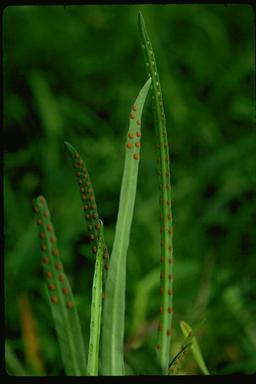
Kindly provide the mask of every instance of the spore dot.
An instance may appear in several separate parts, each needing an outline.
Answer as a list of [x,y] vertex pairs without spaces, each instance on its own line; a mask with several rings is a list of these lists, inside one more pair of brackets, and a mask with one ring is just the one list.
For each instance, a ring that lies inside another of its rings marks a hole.
[[62,291],[64,295],[68,294],[69,291],[67,287],[64,287],[62,290]]
[[66,304],[66,306],[68,309],[72,309],[73,307],[73,303],[70,301],[69,300]]
[[46,256],[42,258],[42,263],[44,264],[48,264],[49,262],[49,258]]
[[58,302],[58,300],[57,296],[51,296],[51,298],[50,298],[52,303],[55,304],[59,303]]
[[56,285],[54,284],[49,284],[48,287],[48,289],[54,291],[52,290],[56,290]]
[[53,249],[52,252],[53,257],[54,256],[58,256],[59,254],[59,253],[58,249]]

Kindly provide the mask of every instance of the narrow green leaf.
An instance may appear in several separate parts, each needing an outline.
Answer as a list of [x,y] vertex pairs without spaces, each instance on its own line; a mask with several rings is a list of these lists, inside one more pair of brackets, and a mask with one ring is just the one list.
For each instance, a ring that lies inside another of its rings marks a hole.
[[96,256],[95,269],[94,273],[92,295],[91,312],[90,331],[90,335],[88,353],[88,360],[87,369],[88,375],[93,376],[98,376],[99,354],[99,347],[101,327],[102,301],[102,279],[103,257],[104,244],[103,229],[103,224],[100,220],[100,232],[99,237],[98,248]]
[[178,374],[179,371],[185,356],[189,349],[192,345],[192,343],[189,337],[187,337],[185,341],[181,347],[179,351],[172,360],[169,365],[169,374],[172,375]]
[[82,376],[86,375],[86,360],[82,334],[79,317],[75,306],[70,284],[64,272],[63,266],[60,259],[54,228],[52,224],[51,219],[46,200],[42,195],[33,200],[34,210],[36,214],[39,233],[40,245],[42,256],[42,263],[47,284],[49,300],[60,347],[62,359],[65,371],[68,376]]
[[22,364],[19,360],[15,353],[12,349],[9,341],[7,339],[5,342],[5,355],[6,371],[7,369],[9,375],[18,376],[28,376],[28,374]]
[[168,374],[168,363],[170,358],[171,329],[173,309],[172,299],[173,295],[173,230],[171,204],[171,190],[170,177],[169,154],[165,115],[164,110],[161,87],[154,54],[152,46],[147,32],[142,14],[139,12],[138,22],[138,26],[147,72],[152,79],[152,103],[154,115],[155,125],[157,156],[158,173],[159,177],[159,193],[160,215],[160,228],[161,240],[160,245],[161,249],[160,260],[160,290],[161,296],[159,329],[157,346],[159,362],[162,368],[164,374]]
[[195,360],[201,370],[204,375],[208,375],[210,374],[204,360],[198,343],[196,338],[193,333],[192,329],[189,324],[184,321],[181,321],[180,323],[180,327],[184,336],[186,337],[190,337],[192,342],[191,349]]
[[125,159],[123,175],[120,196],[119,207],[114,240],[110,261],[110,267],[107,278],[106,285],[106,293],[103,312],[102,349],[102,373],[105,375],[124,375],[124,369],[123,346],[124,332],[125,310],[126,265],[126,259],[130,236],[130,232],[132,221],[135,201],[140,154],[141,122],[142,111],[151,81],[149,78],[139,93],[139,94],[134,104],[131,109],[130,118],[129,129],[125,146]]

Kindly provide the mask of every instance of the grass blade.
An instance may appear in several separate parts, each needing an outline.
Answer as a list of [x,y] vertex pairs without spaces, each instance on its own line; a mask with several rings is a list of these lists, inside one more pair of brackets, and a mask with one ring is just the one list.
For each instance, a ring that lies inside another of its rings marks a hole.
[[146,97],[152,80],[148,79],[139,94],[131,110],[129,128],[127,139],[125,146],[125,161],[121,188],[119,206],[115,235],[110,261],[110,267],[107,278],[106,285],[106,294],[103,311],[102,372],[105,375],[124,375],[123,345],[124,331],[125,303],[126,269],[126,258],[129,242],[137,185],[137,179],[140,155],[141,121],[141,116]]
[[90,334],[88,353],[88,358],[87,369],[88,375],[93,376],[98,376],[99,354],[99,348],[101,325],[102,303],[102,280],[103,258],[104,245],[103,228],[103,224],[101,220],[100,226],[101,224],[99,237],[98,248],[96,256],[95,269],[93,281],[92,298],[91,311]]
[[171,190],[170,177],[169,154],[165,115],[164,110],[160,82],[153,50],[152,45],[149,39],[142,14],[139,12],[138,25],[147,72],[152,79],[152,101],[155,124],[158,172],[159,178],[159,188],[160,196],[159,200],[160,206],[160,228],[161,240],[160,245],[161,249],[160,262],[160,293],[161,297],[160,312],[160,320],[158,330],[158,341],[157,346],[159,362],[163,370],[164,375],[168,373],[168,364],[170,357],[171,329],[173,308],[172,302],[173,292],[173,243],[172,239],[173,235],[173,231],[171,205]]
[[204,375],[208,375],[210,374],[204,360],[198,343],[196,338],[193,333],[192,329],[189,324],[184,321],[181,321],[180,323],[180,327],[184,336],[186,337],[190,337],[192,343],[191,348],[194,358],[200,369]]
[[57,242],[46,200],[42,195],[33,200],[34,210],[37,216],[37,222],[39,233],[39,238],[41,241],[40,247],[42,255],[42,263],[47,281],[49,300],[60,347],[63,362],[66,374],[69,376],[82,376],[86,375],[86,360],[82,333],[79,319],[77,311],[75,307],[71,288],[63,269],[63,266],[60,260]]
[[13,350],[9,341],[10,340],[6,340],[5,343],[5,360],[6,370],[9,375],[16,376],[29,376],[24,367],[18,358]]

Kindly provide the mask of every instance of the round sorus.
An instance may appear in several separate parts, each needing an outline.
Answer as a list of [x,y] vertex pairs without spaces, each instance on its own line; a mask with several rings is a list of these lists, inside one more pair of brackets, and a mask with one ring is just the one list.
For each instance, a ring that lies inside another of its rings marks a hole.
[[168,312],[170,315],[173,311],[173,308],[172,307],[168,307]]
[[85,188],[83,187],[80,188],[81,193],[84,193],[85,192]]
[[59,251],[57,249],[53,249],[52,252],[53,257],[54,256],[58,256],[59,255]]
[[51,236],[50,238],[50,242],[53,243],[57,242],[56,241],[56,237],[55,236]]
[[132,148],[132,145],[129,141],[127,144],[127,148],[130,149]]
[[139,127],[141,124],[141,120],[137,120],[136,123]]
[[85,216],[88,221],[90,218],[90,214],[86,214],[86,216]]
[[137,131],[136,130],[136,135],[138,138],[141,137],[141,132]]
[[93,241],[95,238],[96,237],[92,234],[90,234],[90,239]]
[[47,201],[45,199],[42,195],[40,198],[40,203],[43,204]]
[[135,142],[135,145],[138,149],[140,146],[140,142],[136,141],[138,142]]
[[65,278],[64,275],[61,274],[58,276],[58,280],[62,282],[66,279]]
[[48,287],[48,289],[52,291],[55,290],[56,290],[56,285],[54,284],[49,284]]
[[64,287],[62,290],[63,294],[67,295],[69,291],[67,287]]
[[42,252],[43,250],[44,252],[47,251],[47,247],[46,244],[42,244],[40,248]]
[[92,229],[92,225],[90,223],[88,226],[88,230],[91,231]]
[[53,228],[51,224],[47,224],[47,229],[50,233],[53,229]]
[[91,210],[94,210],[95,209],[95,205],[93,204],[90,206]]
[[85,212],[88,208],[88,205],[84,205],[83,209]]
[[84,193],[81,198],[82,198],[83,201],[87,200],[86,199],[86,195]]
[[39,234],[39,238],[43,240],[47,237],[46,236],[44,232],[40,232]]
[[98,216],[97,215],[95,212],[92,216],[94,217],[92,218],[96,220]]
[[44,211],[43,214],[44,217],[48,217],[49,215],[47,211]]
[[33,207],[33,211],[36,213],[40,212],[39,211],[38,207],[34,206],[36,207]]
[[134,153],[133,156],[134,159],[137,160],[139,159],[139,155],[136,153]]
[[66,306],[68,309],[72,309],[73,307],[73,303],[70,301],[69,300],[66,304]]
[[49,262],[49,258],[46,256],[42,258],[42,263],[44,264],[48,264]]
[[52,303],[57,304],[58,303],[58,299],[57,296],[51,296],[50,300],[51,300]]
[[170,336],[171,335],[171,331],[169,330],[166,331],[167,336]]
[[52,279],[52,272],[51,271],[47,271],[46,273],[46,277],[50,279],[51,277]]
[[133,111],[136,111],[137,109],[136,105],[133,105],[132,108]]
[[128,137],[131,139],[133,139],[134,135],[132,134],[134,133],[128,132]]
[[56,262],[58,263],[55,263],[55,268],[59,270],[63,269],[63,267],[61,263],[60,262]]
[[100,229],[100,224],[98,222],[95,226],[95,227],[97,230]]
[[130,118],[133,120],[135,117],[136,116],[132,113],[130,113]]
[[92,250],[93,253],[96,253],[97,251],[97,247],[95,246],[93,246],[91,250]]
[[42,224],[42,220],[40,219],[38,219],[37,222],[38,225],[41,225]]

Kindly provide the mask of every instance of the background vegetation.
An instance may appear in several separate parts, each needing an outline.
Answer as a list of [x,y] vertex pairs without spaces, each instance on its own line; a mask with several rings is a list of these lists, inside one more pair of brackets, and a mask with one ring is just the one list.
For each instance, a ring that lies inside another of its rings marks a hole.
[[[79,194],[63,142],[69,140],[80,152],[86,161],[94,185],[99,213],[104,223],[106,240],[111,251],[117,213],[124,157],[123,146],[127,129],[130,106],[146,78],[137,28],[137,13],[142,10],[154,46],[164,97],[171,158],[174,229],[174,314],[172,356],[176,354],[183,340],[178,321],[185,320],[193,326],[209,369],[213,373],[253,373],[256,366],[256,333],[255,322],[256,276],[255,241],[256,209],[255,190],[256,138],[254,120],[255,47],[253,11],[248,5],[143,5],[95,6],[14,6],[5,8],[3,22],[4,116],[5,151],[4,157],[5,279],[5,306],[8,370],[11,374],[36,374],[59,375],[64,373],[42,276],[37,230],[31,204],[32,198],[42,193],[47,198],[66,271],[71,281],[82,323],[84,338],[88,341],[91,292],[94,264],[84,240],[84,225]],[[156,374],[157,370],[154,348],[159,307],[159,267],[158,196],[154,146],[153,117],[148,99],[143,118],[142,159],[140,166],[135,211],[128,256],[126,324],[126,352],[127,372],[131,374]],[[189,353],[180,372],[187,374],[200,373]]]

